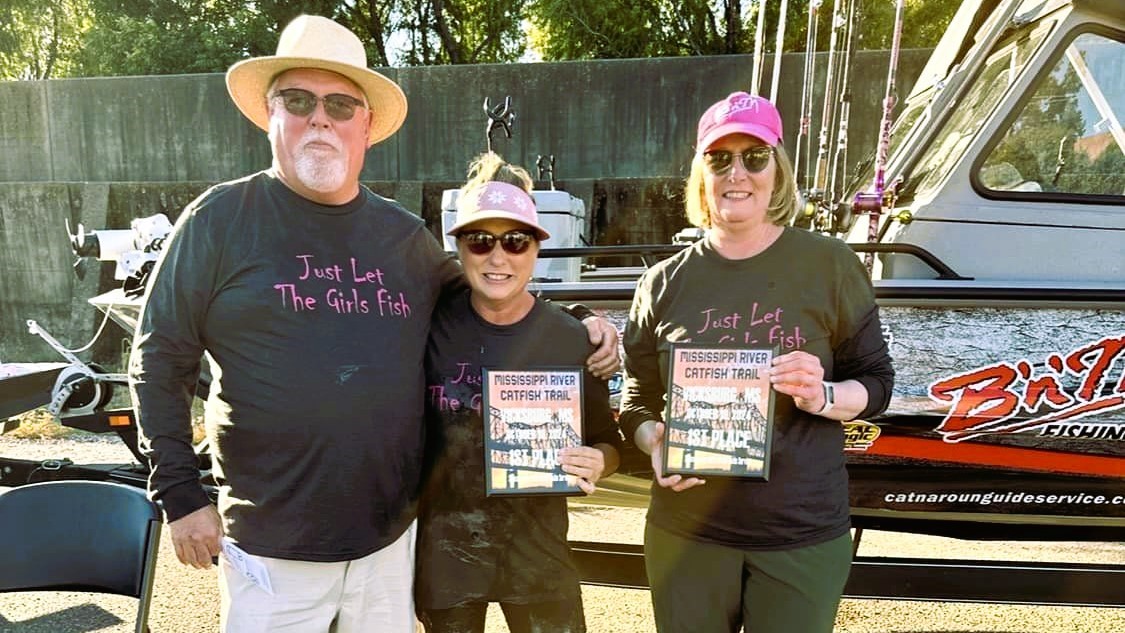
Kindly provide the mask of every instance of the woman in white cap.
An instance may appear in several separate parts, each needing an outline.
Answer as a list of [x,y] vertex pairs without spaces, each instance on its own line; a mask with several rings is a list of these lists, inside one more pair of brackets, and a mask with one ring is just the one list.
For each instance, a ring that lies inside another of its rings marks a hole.
[[[481,413],[481,368],[516,370],[552,366],[583,366],[590,346],[583,326],[554,306],[528,292],[541,241],[550,236],[538,222],[528,173],[491,153],[481,156],[470,169],[470,180],[462,189],[455,226],[451,229],[470,289],[439,304],[434,313],[426,356],[427,406],[431,469],[421,512],[417,553],[416,600],[419,616],[429,633],[484,631],[488,602],[500,603],[511,632],[569,633],[585,631],[579,584],[566,539],[568,522],[565,496],[486,496],[484,431]],[[608,384],[583,371],[583,446],[562,449],[559,455],[562,471],[575,477],[581,490],[592,493],[598,480],[616,471],[621,438],[609,406]]]
[[[860,261],[844,242],[788,226],[798,206],[792,167],[781,144],[781,115],[767,99],[735,92],[709,108],[699,122],[695,154],[684,194],[688,220],[706,231],[702,240],[647,270],[638,285],[624,335],[626,377],[620,419],[623,432],[652,457],[655,478],[645,534],[645,554],[657,628],[662,633],[736,632],[742,627],[755,633],[829,633],[850,567],[851,556],[848,481],[844,462],[842,421],[874,415],[886,409],[894,375],[870,284]],[[776,396],[768,479],[665,476],[661,460],[668,357],[672,343],[689,342],[749,348],[778,348],[769,376]]]

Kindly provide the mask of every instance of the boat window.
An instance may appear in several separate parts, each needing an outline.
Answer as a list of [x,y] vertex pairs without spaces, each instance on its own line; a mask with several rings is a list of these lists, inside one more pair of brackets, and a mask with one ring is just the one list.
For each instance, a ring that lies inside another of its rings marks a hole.
[[1045,25],[1015,40],[1004,43],[987,59],[983,68],[964,96],[953,107],[954,111],[918,162],[905,186],[903,197],[919,195],[939,185],[961,160],[965,151],[985,121],[991,114],[1010,86],[1022,72],[1028,61],[1047,35],[1049,29]]
[[1083,195],[1125,195],[1125,132],[1121,126],[1125,115],[1125,43],[1094,33],[1082,33],[1069,44],[1050,72],[1040,77],[1027,102],[981,165],[977,175],[979,184],[992,192],[1044,192]]

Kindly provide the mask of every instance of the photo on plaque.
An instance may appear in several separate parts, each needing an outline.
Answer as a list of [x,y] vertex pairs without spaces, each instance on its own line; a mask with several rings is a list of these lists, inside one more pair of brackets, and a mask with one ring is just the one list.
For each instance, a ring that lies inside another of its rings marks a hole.
[[767,371],[778,350],[769,348],[732,348],[691,344],[673,344],[670,359],[663,456],[665,474],[678,474],[694,476],[725,476],[768,479],[773,423],[773,394]]
[[493,369],[482,369],[484,440],[486,479],[486,495],[577,495],[584,494],[577,484],[577,477],[562,471],[557,452],[564,448],[582,446],[582,367],[542,368],[517,371]]

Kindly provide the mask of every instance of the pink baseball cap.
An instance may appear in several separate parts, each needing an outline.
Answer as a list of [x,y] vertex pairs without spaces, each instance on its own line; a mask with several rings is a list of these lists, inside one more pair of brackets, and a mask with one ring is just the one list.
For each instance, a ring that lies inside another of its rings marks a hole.
[[715,142],[725,136],[737,133],[745,134],[758,138],[770,146],[777,146],[782,136],[782,124],[780,114],[774,105],[767,99],[742,92],[734,92],[724,99],[712,105],[699,120],[696,148],[697,153],[702,154]]
[[522,188],[499,181],[492,181],[461,193],[457,201],[456,223],[447,231],[448,235],[455,235],[468,225],[487,219],[509,219],[526,225],[535,230],[539,241],[548,240],[551,235],[539,225],[534,199]]

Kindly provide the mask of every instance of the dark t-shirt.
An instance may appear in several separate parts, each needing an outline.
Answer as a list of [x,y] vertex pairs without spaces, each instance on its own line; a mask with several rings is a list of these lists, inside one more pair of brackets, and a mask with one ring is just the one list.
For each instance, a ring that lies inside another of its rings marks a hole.
[[[480,412],[482,367],[515,370],[549,366],[583,366],[591,348],[585,327],[553,305],[537,300],[530,313],[516,324],[501,326],[486,322],[470,307],[468,291],[441,302],[436,310],[426,354],[426,403],[431,467],[421,511],[417,551],[416,597],[421,609],[445,609],[468,602],[493,601],[528,603],[578,598],[578,580],[566,540],[568,523],[566,499],[558,496],[485,497],[484,434]],[[584,371],[583,394],[584,444],[608,443],[620,450],[621,439],[609,406],[607,384]]]
[[[744,260],[725,260],[705,239],[649,269],[639,282],[623,338],[626,370],[620,421],[628,438],[644,420],[663,420],[670,344],[678,341],[749,347],[779,347],[779,355],[799,349],[819,357],[828,381],[858,380],[868,389],[869,405],[859,417],[874,415],[888,406],[894,374],[876,309],[873,290],[861,262],[842,241],[788,227],[764,252]],[[768,481],[709,476],[705,485],[677,493],[654,484],[648,520],[673,533],[709,542],[750,549],[785,549],[817,544],[842,535],[849,527],[848,482],[843,453],[843,435],[841,423],[801,411],[790,397],[775,393],[773,441]]]
[[205,415],[225,532],[251,554],[310,561],[352,560],[392,543],[415,518],[423,440],[423,354],[433,307],[444,285],[454,284],[460,270],[427,230],[421,219],[363,187],[355,200],[340,206],[317,205],[295,194],[268,171],[209,189],[184,211],[154,273],[136,337],[130,371],[144,445],[154,467],[150,482],[155,498],[163,500],[170,520],[207,504],[190,441],[189,408],[200,356],[206,350],[213,377]]

